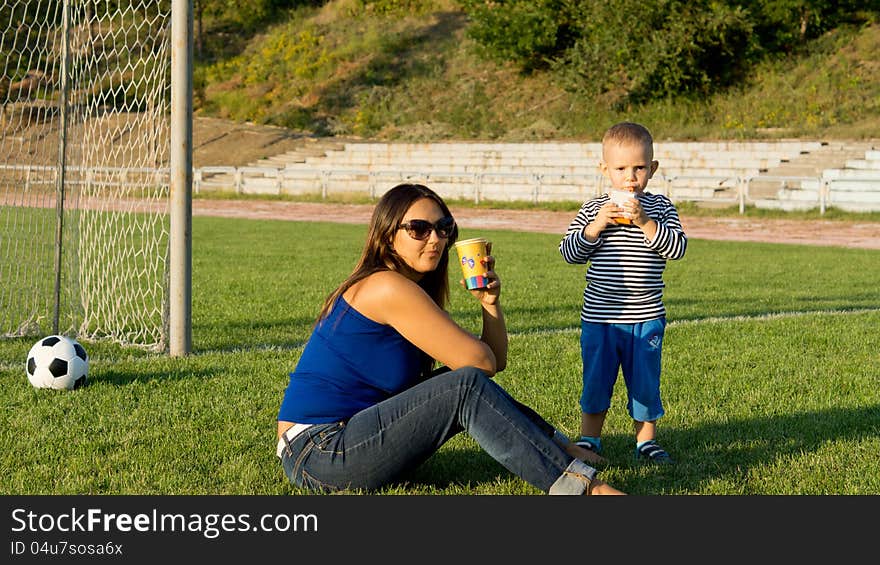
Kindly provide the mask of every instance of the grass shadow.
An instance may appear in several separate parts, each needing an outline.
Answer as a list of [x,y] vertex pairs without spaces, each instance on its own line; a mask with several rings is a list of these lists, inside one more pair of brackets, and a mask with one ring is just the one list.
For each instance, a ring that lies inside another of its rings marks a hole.
[[426,462],[400,479],[410,484],[439,489],[453,489],[457,487],[465,489],[474,484],[489,483],[495,482],[498,477],[511,476],[510,472],[479,447],[459,447],[454,449],[442,449],[430,457]]
[[760,485],[748,484],[751,469],[788,458],[803,458],[804,454],[816,451],[829,442],[841,440],[856,441],[876,437],[880,432],[880,405],[856,409],[836,408],[754,418],[737,419],[685,429],[663,428],[662,443],[676,461],[671,465],[642,465],[633,460],[633,439],[631,434],[608,435],[603,445],[612,464],[624,468],[639,468],[641,472],[617,486],[632,494],[653,494],[670,491],[690,493],[700,492],[712,480],[729,480],[744,487],[742,491],[729,494],[761,494]]
[[[742,491],[727,493],[733,495],[762,495],[761,485],[749,484],[750,469],[788,458],[803,458],[804,453],[814,452],[829,442],[843,439],[853,441],[876,437],[880,432],[880,405],[858,409],[831,409],[758,418],[739,419],[682,430],[665,428],[662,433],[663,444],[673,455],[675,462],[670,465],[646,465],[633,460],[633,438],[631,434],[609,434],[604,439],[605,455],[609,460],[608,469],[615,468],[623,472],[622,478],[615,477],[612,483],[631,495],[655,495],[666,492],[693,494],[704,492],[708,483],[719,480],[728,480],[743,486]],[[478,447],[458,446],[451,449],[445,448],[436,453],[423,464],[387,488],[406,489],[468,490],[477,484],[492,484],[513,475]],[[800,492],[785,493],[797,496]]]

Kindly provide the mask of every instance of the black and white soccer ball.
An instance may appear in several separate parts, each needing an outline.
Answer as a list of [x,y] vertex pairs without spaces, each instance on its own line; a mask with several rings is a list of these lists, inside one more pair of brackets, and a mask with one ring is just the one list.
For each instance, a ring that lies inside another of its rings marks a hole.
[[85,385],[87,378],[89,363],[88,356],[84,348],[75,339],[61,335],[51,335],[41,339],[32,346],[27,357],[27,376],[30,383],[37,388],[47,388],[61,390],[71,390],[79,388]]

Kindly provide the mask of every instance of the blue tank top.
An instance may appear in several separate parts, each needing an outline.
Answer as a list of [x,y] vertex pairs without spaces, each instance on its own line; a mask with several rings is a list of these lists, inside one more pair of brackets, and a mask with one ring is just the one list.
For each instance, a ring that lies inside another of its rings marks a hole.
[[305,347],[287,386],[277,419],[299,423],[325,423],[346,420],[359,411],[397,394],[419,382],[422,360],[421,351],[391,327],[372,321],[354,309],[340,296],[333,305],[329,314],[316,326]]

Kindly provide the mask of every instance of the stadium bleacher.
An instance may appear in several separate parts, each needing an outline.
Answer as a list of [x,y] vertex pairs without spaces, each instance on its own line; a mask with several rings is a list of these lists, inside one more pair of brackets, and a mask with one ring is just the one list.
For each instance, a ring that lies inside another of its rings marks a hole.
[[[426,182],[445,197],[505,201],[525,200],[535,202],[559,200],[582,201],[604,191],[603,180],[597,169],[601,148],[599,142],[538,142],[532,143],[454,142],[421,143],[348,141],[327,143],[324,147],[311,147],[308,153],[296,151],[276,155],[232,171],[219,167],[196,171],[196,190],[227,189],[231,183],[241,193],[315,193],[324,196],[342,193],[363,193],[375,196],[399,181]],[[661,165],[649,189],[682,200],[790,209],[836,206],[850,210],[880,210],[880,149],[872,142],[829,142],[810,140],[751,141],[657,142],[654,155]]]

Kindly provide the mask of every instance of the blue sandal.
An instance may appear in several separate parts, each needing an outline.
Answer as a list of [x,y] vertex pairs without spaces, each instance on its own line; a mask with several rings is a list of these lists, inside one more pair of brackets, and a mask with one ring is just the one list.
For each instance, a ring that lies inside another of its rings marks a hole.
[[671,463],[672,461],[671,457],[663,448],[659,446],[655,440],[648,440],[636,447],[635,453],[635,457],[637,461],[656,463]]
[[578,440],[573,443],[589,451],[591,451],[597,454],[601,454],[601,444],[597,444],[591,441],[585,437],[581,436]]

